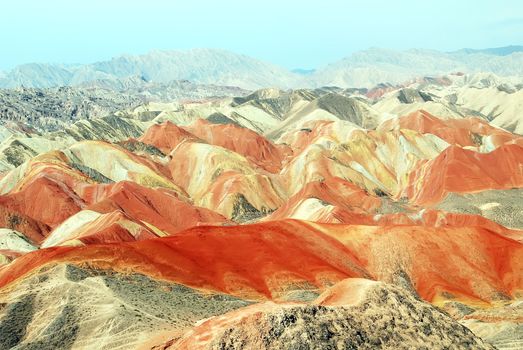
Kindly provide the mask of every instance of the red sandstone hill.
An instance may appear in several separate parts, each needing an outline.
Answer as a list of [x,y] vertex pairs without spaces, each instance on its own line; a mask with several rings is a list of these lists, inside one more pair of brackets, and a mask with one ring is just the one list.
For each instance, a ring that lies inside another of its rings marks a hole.
[[198,138],[186,130],[170,122],[167,122],[151,126],[139,140],[140,141],[154,146],[167,154],[179,144],[185,140],[198,141]]
[[286,149],[275,145],[264,137],[249,129],[232,124],[213,124],[201,119],[186,127],[189,131],[201,139],[210,144],[226,148],[243,156],[256,165],[261,167],[270,172],[278,172],[286,155]]
[[390,130],[397,128],[414,130],[425,134],[429,133],[437,136],[451,144],[463,147],[468,146],[477,147],[483,143],[482,137],[488,137],[492,145],[497,147],[506,143],[517,143],[523,147],[523,137],[518,136],[499,128],[491,126],[487,121],[478,118],[450,119],[443,120],[436,117],[425,111],[421,110],[397,119],[390,119],[380,125],[378,129],[383,131]]
[[523,245],[490,230],[479,227],[443,227],[399,226],[395,227],[335,225],[290,221],[276,221],[238,227],[196,227],[169,237],[136,242],[78,247],[60,247],[44,249],[22,256],[0,271],[0,285],[4,286],[41,267],[57,263],[87,264],[92,267],[109,268],[123,272],[134,271],[157,278],[175,281],[194,288],[220,291],[248,298],[280,298],[294,285],[307,283],[320,290],[347,277],[364,277],[386,281],[404,278],[426,300],[434,302],[446,295],[458,300],[476,300],[493,301],[501,297],[512,297],[523,288],[523,277],[520,272],[523,267]]
[[492,189],[506,189],[523,187],[523,147],[515,144],[502,146],[489,153],[478,153],[455,146],[451,146],[434,159],[427,161],[409,175],[408,185],[403,193],[411,200],[418,204],[430,204],[439,202],[447,193],[454,192],[458,193],[475,192]]

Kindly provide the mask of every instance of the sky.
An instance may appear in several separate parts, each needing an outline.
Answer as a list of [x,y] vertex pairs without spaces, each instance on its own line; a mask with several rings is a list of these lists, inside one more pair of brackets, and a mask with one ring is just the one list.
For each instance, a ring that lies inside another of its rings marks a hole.
[[61,63],[87,63],[104,60],[123,54],[142,54],[154,49],[171,50],[195,48],[221,48],[267,61],[289,68],[317,68],[345,57],[356,51],[374,47],[396,49],[423,48],[449,51],[464,48],[484,48],[523,44],[523,0],[477,0],[473,1],[443,0],[436,1],[428,0],[371,0],[352,1],[348,0],[253,0],[188,0],[1,0],[0,5],[0,70],[7,70],[19,64],[34,62]]

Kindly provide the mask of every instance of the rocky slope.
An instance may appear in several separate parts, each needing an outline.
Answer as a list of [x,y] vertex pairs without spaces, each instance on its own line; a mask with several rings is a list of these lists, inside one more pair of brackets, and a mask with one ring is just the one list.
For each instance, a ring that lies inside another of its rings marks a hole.
[[[356,280],[346,280],[320,296],[316,305],[282,304],[265,303],[244,308],[213,318],[199,325],[187,333],[179,340],[163,348],[172,349],[299,349],[305,348],[324,349],[399,349],[424,348],[495,349],[473,335],[468,329],[399,288],[381,283]],[[333,300],[339,292],[348,292],[361,294],[352,300]]]
[[[215,98],[230,96],[240,96],[248,92],[239,88],[208,85],[200,85],[186,81],[172,81],[168,83],[152,83],[140,78],[131,77],[126,79],[110,80],[99,80],[86,83],[81,87],[35,88],[0,89],[0,122],[10,121],[26,123],[42,131],[58,130],[80,119],[94,119],[111,115],[117,112],[125,112],[145,104],[157,102],[171,102],[179,100],[185,100]],[[146,110],[142,113],[147,117],[148,114]]]
[[[222,294],[207,295],[182,285],[158,281],[139,274],[119,274],[109,271],[96,270],[68,265],[58,265],[41,271],[37,274],[24,280],[8,293],[4,292],[0,293],[0,299],[3,305],[0,318],[1,349],[40,349],[75,348],[126,349],[138,347],[148,340],[162,332],[182,331],[200,319],[223,313],[250,304],[242,300]],[[59,303],[55,301],[58,294],[63,302]]]

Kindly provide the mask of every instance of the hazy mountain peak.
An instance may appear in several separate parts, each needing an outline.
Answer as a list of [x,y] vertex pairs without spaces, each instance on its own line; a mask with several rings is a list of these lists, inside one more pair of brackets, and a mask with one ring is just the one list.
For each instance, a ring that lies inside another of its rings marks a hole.
[[477,49],[465,48],[457,51],[451,52],[451,53],[480,54],[494,55],[501,56],[505,56],[510,55],[514,53],[518,53],[523,52],[523,45],[510,45],[508,46],[501,47],[482,49]]
[[280,66],[240,54],[221,49],[207,48],[197,48],[186,50],[154,50],[142,55],[123,55],[104,61],[83,65],[45,64],[27,64],[18,66],[8,72],[0,73],[0,87],[14,87],[18,86],[47,87],[83,84],[90,81],[119,79],[137,75],[148,81],[164,83],[174,80],[189,80],[196,83],[235,86],[248,89],[255,89],[273,87],[285,89],[328,86],[351,87],[371,87],[381,83],[397,84],[420,76],[441,75],[457,71],[468,73],[489,71],[502,76],[523,75],[523,46],[510,46],[501,48],[478,50],[465,49],[448,53],[425,49],[398,50],[375,47],[354,53],[340,60],[316,70],[289,70]]

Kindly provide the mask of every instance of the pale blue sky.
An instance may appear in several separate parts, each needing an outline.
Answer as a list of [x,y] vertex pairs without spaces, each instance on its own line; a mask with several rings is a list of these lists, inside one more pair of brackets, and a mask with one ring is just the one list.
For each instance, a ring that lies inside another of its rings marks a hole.
[[0,4],[0,69],[7,69],[21,63],[36,62],[86,63],[110,58],[124,53],[139,54],[155,49],[180,49],[204,47],[221,48],[252,56],[291,68],[314,68],[339,59],[355,51],[371,47],[403,49],[412,47],[445,50],[452,50],[465,47],[480,48],[503,46],[513,44],[523,44],[523,0],[478,0],[474,1],[446,0],[403,1],[367,0],[356,1],[330,0],[311,1],[257,0],[252,1],[226,0],[207,1],[151,0],[2,0]]

